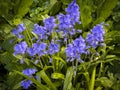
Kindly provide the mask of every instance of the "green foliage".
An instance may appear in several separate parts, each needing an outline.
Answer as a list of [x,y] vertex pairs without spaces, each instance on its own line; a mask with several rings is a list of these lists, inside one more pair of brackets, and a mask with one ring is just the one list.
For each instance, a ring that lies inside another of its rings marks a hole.
[[64,83],[63,90],[73,90],[72,87],[73,89],[72,84],[72,80],[74,72],[73,71],[73,67],[69,67],[67,70],[65,79]]
[[30,5],[32,5],[33,1],[34,0],[21,0],[16,11],[16,15],[14,15],[18,18],[22,18],[24,15],[25,17],[25,15],[29,10]]
[[[35,23],[37,23],[42,24],[42,20],[49,17],[49,16],[53,16],[59,13],[65,13],[65,11],[64,11],[67,6],[72,0],[14,0],[0,0],[0,46],[2,46],[2,50],[0,50],[0,66],[2,66],[6,71],[7,69],[7,73],[2,73],[2,75],[0,75],[0,80],[2,83],[0,82],[0,89],[3,90],[21,90],[20,83],[21,80],[23,80],[23,77],[30,80],[35,84],[37,88],[35,89],[40,90],[87,90],[85,89],[94,90],[108,90],[112,89],[115,90],[119,90],[120,86],[120,62],[119,58],[120,54],[120,12],[120,0],[77,0],[78,5],[79,3],[80,8],[80,12],[81,25],[76,25],[76,28],[84,30],[83,31],[84,36],[85,38],[88,30],[89,30],[95,25],[99,23],[104,22],[109,24],[109,26],[105,26],[106,32],[106,48],[98,48],[99,52],[101,53],[100,56],[96,57],[96,59],[92,61],[87,61],[83,63],[79,64],[77,68],[71,67],[71,63],[69,64],[66,63],[66,58],[62,49],[58,55],[51,56],[53,57],[53,61],[50,65],[48,62],[49,56],[45,56],[48,58],[42,57],[41,61],[42,62],[37,65],[35,65],[33,61],[29,62],[29,57],[25,59],[25,65],[20,65],[19,62],[22,58],[22,56],[13,57],[13,49],[15,44],[21,40],[16,39],[12,33],[11,33],[13,28],[20,23],[24,23],[26,27],[26,29],[24,33],[25,37],[25,41],[27,42],[30,47],[33,43],[32,39],[34,35],[31,31],[33,30],[34,24]],[[20,72],[26,67],[30,67],[32,66],[38,68],[37,77],[38,75],[37,81],[35,78],[24,75]],[[75,70],[79,74],[75,75]],[[10,40],[13,40],[11,44]],[[61,48],[65,50],[65,47]],[[92,67],[97,66],[94,68]]]

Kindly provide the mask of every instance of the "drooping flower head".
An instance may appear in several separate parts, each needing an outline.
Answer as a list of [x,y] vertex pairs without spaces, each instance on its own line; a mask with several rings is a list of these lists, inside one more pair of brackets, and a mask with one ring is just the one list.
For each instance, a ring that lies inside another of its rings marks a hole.
[[33,32],[38,35],[39,39],[42,39],[43,40],[48,38],[47,34],[46,36],[47,31],[45,27],[41,26],[37,25],[39,24],[34,24],[34,28]]
[[68,9],[67,7],[65,11],[66,11],[66,14],[61,14],[61,13],[57,15],[58,22],[59,22],[58,26],[58,30],[56,31],[61,32],[62,32],[62,34],[64,38],[68,37],[68,35],[73,36],[71,35],[75,35],[76,31],[74,28],[75,24],[76,23],[81,24],[80,19],[79,21],[80,17],[79,7],[76,3],[76,0],[73,1],[73,2],[68,5]]
[[65,51],[68,58],[68,61],[72,61],[76,59],[81,62],[82,61],[80,56],[82,55],[80,54],[84,54],[82,53],[87,54],[87,49],[85,41],[82,37],[81,35],[80,37],[76,39],[71,43],[67,45],[69,46],[65,49],[67,50]]
[[27,47],[28,46],[26,42],[24,41],[22,42],[21,42],[15,45],[14,50],[14,55],[21,54],[25,54]]
[[59,52],[59,44],[56,44],[52,41],[48,47],[48,54],[52,55],[53,54],[57,52]]
[[81,23],[79,19],[80,17],[80,11],[79,13],[80,8],[79,7],[77,3],[76,5],[76,0],[75,0],[67,6],[69,7],[67,9],[66,7],[66,12],[70,15],[71,19],[71,23],[74,25],[76,22],[80,24]]
[[25,89],[28,89],[32,83],[32,81],[28,80],[23,80],[25,81],[21,81],[20,85]]
[[28,68],[26,69],[25,69],[21,72],[24,74],[30,77],[34,74],[35,74],[37,70],[33,68]]
[[56,25],[55,22],[56,22],[55,18],[51,16],[51,17],[48,18],[43,21],[44,22],[44,26],[46,29],[48,34],[51,34],[53,30],[53,29]]
[[12,31],[14,35],[15,35],[19,38],[24,38],[24,34],[23,36],[22,33],[25,29],[25,27],[23,23],[18,25],[17,29],[13,29],[13,31]]
[[35,43],[32,45],[33,46],[27,49],[27,53],[31,56],[33,56],[37,54],[41,56],[45,54],[45,50],[47,45],[45,45],[47,44],[42,42],[40,43]]
[[86,41],[89,47],[95,48],[102,43],[103,43],[104,39],[104,36],[105,32],[103,28],[103,25],[101,24],[97,24],[96,27],[95,25],[91,31],[91,33],[88,33],[87,38],[86,36]]

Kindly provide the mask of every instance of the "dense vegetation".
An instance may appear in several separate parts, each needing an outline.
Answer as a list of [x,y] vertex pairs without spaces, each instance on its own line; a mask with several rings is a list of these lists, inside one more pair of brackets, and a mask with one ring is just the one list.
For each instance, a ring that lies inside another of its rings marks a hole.
[[[74,1],[70,0],[10,0],[0,0],[0,90],[21,90],[25,88],[25,84],[22,84],[25,79],[28,86],[28,90],[120,90],[120,30],[120,0],[76,0],[75,4],[70,4]],[[70,11],[73,5],[76,7],[72,12]],[[67,30],[61,32],[58,30],[63,30]],[[50,30],[48,31],[43,31],[41,30]],[[39,47],[41,49],[38,51]],[[40,44],[40,46],[36,45]]]

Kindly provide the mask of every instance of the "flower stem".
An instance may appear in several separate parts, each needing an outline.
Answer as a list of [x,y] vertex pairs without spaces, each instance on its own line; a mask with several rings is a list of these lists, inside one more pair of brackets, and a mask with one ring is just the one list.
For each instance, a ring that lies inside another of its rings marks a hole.
[[89,90],[94,90],[95,80],[96,70],[96,66],[93,67],[92,76],[90,82]]

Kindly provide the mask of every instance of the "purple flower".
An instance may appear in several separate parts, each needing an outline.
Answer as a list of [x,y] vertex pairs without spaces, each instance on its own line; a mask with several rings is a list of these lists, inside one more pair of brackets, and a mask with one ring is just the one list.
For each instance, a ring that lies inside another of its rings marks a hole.
[[33,32],[38,35],[40,36],[45,34],[46,32],[46,28],[42,26],[37,25],[39,24],[34,24],[34,28]]
[[81,62],[82,62],[81,58],[81,54],[87,54],[87,49],[85,41],[82,37],[81,35],[79,38],[75,39],[72,43],[68,44],[68,46],[65,51],[68,58],[67,62],[68,61],[74,61],[76,59]]
[[104,35],[105,33],[103,27],[103,25],[101,24],[97,24],[96,27],[95,25],[91,31],[92,32],[88,34],[86,38],[86,41],[89,47],[95,48],[99,45],[101,44],[99,43],[103,43],[104,39]]
[[29,80],[25,80],[20,83],[20,84],[24,89],[28,89],[32,83],[33,82]]
[[15,45],[14,50],[14,55],[21,54],[25,54],[25,52],[27,48],[28,45],[27,44],[24,40],[23,42],[19,42],[21,43]]
[[17,28],[18,32],[23,32],[25,29],[25,27],[23,23],[21,24],[19,24]]
[[73,27],[71,24],[71,19],[69,14],[63,15],[65,14],[60,14],[56,17],[58,18],[59,22],[58,26],[60,30],[64,30],[65,28],[65,30]]
[[74,44],[68,44],[68,46],[65,51],[67,56],[67,57],[74,58],[75,56],[75,49],[73,45]]
[[18,29],[13,29],[13,31],[12,31],[14,35],[15,35],[19,38],[24,38],[24,35],[20,34],[25,30],[25,27],[23,23],[21,24],[19,24],[17,28]]
[[76,22],[80,24],[81,22],[79,20],[80,16],[79,7],[76,3],[76,0],[75,0],[67,6],[69,7],[67,9],[66,7],[66,12],[70,15],[71,19],[71,23],[74,25]]
[[47,30],[48,35],[49,34],[52,33],[53,29],[56,25],[55,22],[56,22],[54,17],[51,17],[44,20],[44,26]]
[[41,56],[45,54],[44,50],[46,49],[46,43],[41,43],[43,42],[39,43],[35,43],[32,45],[33,46],[27,49],[27,53],[31,56],[33,56],[37,54],[39,54]]
[[59,45],[54,43],[53,40],[48,47],[48,54],[52,55],[53,54],[57,52],[59,52]]
[[30,77],[34,74],[35,74],[37,70],[32,68],[28,68],[24,70],[23,69],[22,73]]
[[74,47],[75,48],[77,53],[82,54],[82,53],[86,53],[86,45],[85,41],[82,37],[81,35],[79,38],[78,38],[73,41]]

